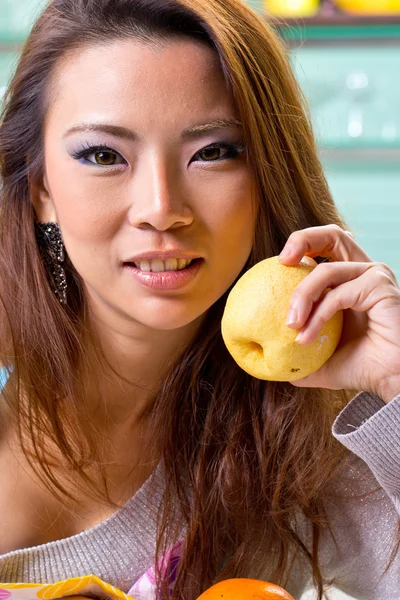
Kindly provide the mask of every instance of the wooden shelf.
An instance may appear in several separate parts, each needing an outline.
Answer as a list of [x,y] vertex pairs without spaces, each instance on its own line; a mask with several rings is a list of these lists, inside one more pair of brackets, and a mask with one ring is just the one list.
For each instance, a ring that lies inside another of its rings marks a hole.
[[344,42],[351,44],[359,44],[365,42],[372,44],[400,44],[400,15],[359,15],[336,12],[328,14],[322,12],[314,17],[302,18],[273,18],[265,13],[265,19],[277,28],[282,36],[289,44],[294,45],[299,42],[307,44],[340,44]]
[[278,27],[283,27],[304,26],[308,27],[313,26],[375,26],[400,25],[400,13],[397,15],[377,15],[365,16],[353,14],[337,13],[332,14],[320,14],[313,17],[295,18],[288,18],[284,19],[272,18],[266,15],[267,19]]

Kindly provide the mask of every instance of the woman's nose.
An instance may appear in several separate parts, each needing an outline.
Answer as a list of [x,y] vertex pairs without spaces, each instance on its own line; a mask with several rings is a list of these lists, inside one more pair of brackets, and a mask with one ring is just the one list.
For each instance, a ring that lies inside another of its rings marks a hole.
[[191,209],[188,205],[176,166],[172,163],[168,164],[165,159],[154,158],[139,166],[135,172],[131,205],[129,213],[129,220],[132,225],[138,228],[153,228],[160,231],[177,228],[191,224],[193,220],[193,214]]

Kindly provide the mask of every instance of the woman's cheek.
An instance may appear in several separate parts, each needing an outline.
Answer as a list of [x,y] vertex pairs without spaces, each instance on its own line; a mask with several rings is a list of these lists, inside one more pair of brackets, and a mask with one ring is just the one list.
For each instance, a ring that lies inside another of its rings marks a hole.
[[65,236],[86,240],[98,240],[107,238],[117,230],[123,218],[122,209],[118,200],[118,194],[114,188],[113,194],[100,182],[83,182],[76,178],[72,178],[68,184],[64,178],[58,178],[54,176],[55,185],[50,185],[53,201],[60,226]]
[[210,215],[214,216],[215,227],[221,230],[230,230],[232,234],[236,232],[244,235],[249,234],[253,230],[256,212],[255,189],[249,176],[236,177],[231,184],[220,190],[218,194],[214,195],[210,206]]

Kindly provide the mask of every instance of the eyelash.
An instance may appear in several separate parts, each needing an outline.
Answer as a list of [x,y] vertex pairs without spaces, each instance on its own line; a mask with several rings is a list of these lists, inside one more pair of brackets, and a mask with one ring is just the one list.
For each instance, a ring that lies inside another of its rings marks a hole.
[[[104,144],[105,145],[86,145],[80,149],[71,152],[71,156],[76,160],[80,161],[84,164],[90,164],[96,166],[102,166],[93,162],[88,160],[88,156],[91,154],[95,154],[101,152],[106,152],[114,154],[124,160],[122,156],[116,151]],[[227,150],[226,155],[215,160],[204,160],[199,162],[219,162],[223,160],[232,159],[236,158],[244,152],[245,148],[244,143],[232,144],[221,142],[216,142],[203,148],[194,155],[195,157],[206,150],[218,148]],[[112,165],[109,165],[108,168],[114,168],[119,166],[119,164]],[[103,165],[103,167],[107,167],[107,165]]]

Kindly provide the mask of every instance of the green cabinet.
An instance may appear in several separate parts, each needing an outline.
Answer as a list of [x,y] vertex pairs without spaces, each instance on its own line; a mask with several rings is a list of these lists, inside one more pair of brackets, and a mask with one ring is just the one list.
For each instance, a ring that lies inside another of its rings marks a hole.
[[258,12],[262,12],[263,10],[264,1],[262,0],[247,0],[247,4]]
[[294,70],[310,104],[316,134],[322,148],[337,149],[400,149],[400,81],[398,75],[400,71],[400,45],[372,46],[364,45],[350,46],[346,44],[342,46],[327,46],[303,47],[294,51],[292,62]]
[[0,103],[2,98],[5,91],[6,87],[16,63],[17,59],[17,52],[0,52]]
[[380,46],[364,44],[335,46],[337,45],[301,47],[293,51],[292,62],[295,72],[310,105],[313,123],[328,181],[335,201],[357,240],[374,260],[387,263],[394,271],[400,281],[400,260],[399,243],[400,221],[400,110],[400,45],[388,44]]
[[0,44],[9,42],[14,43],[22,42],[26,37],[35,18],[40,12],[44,4],[44,0],[0,0]]

